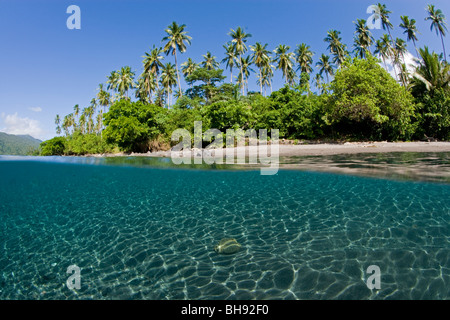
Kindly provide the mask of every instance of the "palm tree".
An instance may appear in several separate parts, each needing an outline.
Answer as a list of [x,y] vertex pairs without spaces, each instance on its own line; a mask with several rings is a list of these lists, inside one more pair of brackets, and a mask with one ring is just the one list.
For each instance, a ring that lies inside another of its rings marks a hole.
[[[254,64],[258,67],[259,71],[259,79],[262,79],[262,69],[267,66],[270,62],[271,58],[270,57],[270,51],[266,49],[268,45],[267,43],[263,45],[259,42],[257,42],[254,46],[250,46],[251,51],[253,51],[252,60]],[[260,92],[262,95],[263,91],[263,82],[259,80],[260,88]]]
[[119,75],[117,71],[112,71],[110,74],[110,76],[106,78],[108,79],[106,83],[107,83],[107,89],[113,91],[117,91],[118,83],[118,79]]
[[389,14],[393,12],[387,10],[386,4],[382,4],[378,3],[377,5],[382,24],[383,30],[387,30],[391,41],[391,46],[393,49],[391,52],[392,56],[391,57],[393,62],[393,66],[395,74],[397,75],[397,72],[395,66],[395,62],[398,58],[397,56],[396,58],[395,43],[394,38],[393,38],[390,30],[394,28],[392,24],[389,20]]
[[249,55],[244,58],[241,58],[241,59],[240,63],[242,72],[238,75],[238,83],[243,87],[248,89],[248,79],[250,75],[250,72],[254,72],[254,70],[250,67],[252,63],[252,57]]
[[391,11],[387,10],[387,8],[385,4],[378,3],[376,6],[377,6],[382,25],[383,30],[387,30],[389,35],[391,39],[392,44],[394,44],[394,40],[391,34],[390,29],[393,29],[393,25],[392,24],[389,20],[389,14],[392,13]]
[[338,67],[344,62],[345,58],[348,53],[346,50],[346,46],[341,42],[342,40],[340,36],[341,32],[336,30],[332,30],[328,31],[327,36],[324,40],[324,41],[328,43],[328,50],[329,48],[331,54],[334,55],[333,60],[332,62],[338,66]]
[[86,117],[87,117],[88,121],[87,126],[88,124],[87,132],[88,134],[92,133],[92,132],[94,125],[93,116],[95,112],[94,111],[94,107],[95,106],[91,105],[83,110]]
[[419,89],[418,92],[434,91],[441,88],[445,88],[449,91],[450,81],[450,64],[444,63],[441,60],[438,54],[434,52],[430,53],[428,47],[425,46],[423,49],[419,49],[419,52],[421,59],[419,66],[417,66],[415,71],[413,75],[413,89]]
[[152,98],[152,94],[151,94],[155,89],[156,91],[156,81],[153,74],[151,73],[143,72],[139,77],[138,79],[137,86],[135,93],[135,97],[139,99],[141,101],[145,103],[149,103],[151,104],[153,103]]
[[400,71],[399,75],[398,75],[405,88],[408,88],[408,84],[410,83],[410,73],[405,63],[404,63],[400,65]]
[[78,104],[75,105],[73,111],[74,109],[74,125],[75,125],[74,129],[76,129],[76,123],[78,122],[79,118],[79,113],[80,109]]
[[261,71],[260,77],[258,78],[257,83],[263,86],[264,90],[264,95],[266,95],[266,88],[269,87],[270,87],[272,94],[272,79],[274,74],[273,71],[274,66],[270,64],[270,62],[264,66],[263,67]]
[[164,106],[165,102],[165,91],[167,91],[163,88],[159,89],[157,89],[155,93],[155,98],[154,103],[159,106],[162,107]]
[[73,127],[74,129],[75,124],[74,117],[72,113],[65,116],[63,121],[62,126],[66,136],[68,136],[70,133],[70,128]]
[[274,51],[275,55],[276,55],[274,61],[275,62],[277,63],[276,68],[282,70],[283,75],[285,78],[285,82],[289,84],[289,81],[288,76],[290,71],[292,70],[293,66],[294,53],[292,52],[288,52],[290,48],[289,46],[283,45],[278,45]]
[[159,89],[158,78],[160,67],[161,69],[163,65],[161,61],[165,58],[161,55],[162,51],[162,48],[158,48],[154,46],[150,53],[145,52],[145,56],[141,56],[145,59],[142,61],[144,68],[144,72],[153,74],[153,77],[155,80],[157,88]]
[[237,61],[236,51],[234,46],[233,43],[227,43],[227,45],[222,45],[225,50],[225,58],[220,62],[222,63],[226,63],[226,68],[230,68],[230,83],[233,83],[233,73],[232,71],[236,61]]
[[133,72],[129,66],[124,66],[126,67],[122,67],[118,73],[117,84],[117,89],[119,92],[122,98],[124,94],[126,99],[128,99],[128,89],[136,87],[134,80],[135,73]]
[[419,57],[419,55],[416,44],[416,40],[418,42],[417,33],[419,33],[415,24],[416,24],[416,20],[415,19],[411,19],[410,20],[408,16],[401,16],[402,23],[399,26],[404,29],[404,34],[406,34],[408,42],[409,41],[413,41],[414,46],[418,57]]
[[366,20],[362,19],[358,19],[357,22],[354,22],[356,26],[354,42],[355,51],[357,55],[363,58],[366,56],[366,52],[368,51],[374,40],[369,28],[368,28],[366,24]]
[[[181,69],[185,78],[189,76],[198,68],[198,64],[193,60],[190,58],[188,58],[188,60],[182,64],[181,65]],[[190,86],[193,87],[193,83],[191,82]],[[181,97],[181,92],[180,95]]]
[[219,64],[215,59],[217,58],[211,54],[212,53],[208,51],[206,55],[203,55],[204,61],[201,62],[202,67],[207,69],[208,70],[213,70],[217,68],[218,68]]
[[102,122],[103,117],[103,111],[100,109],[99,113],[97,115],[97,124],[95,129],[98,135],[98,133],[100,133],[102,137],[103,121]]
[[301,73],[306,73],[308,74],[312,72],[312,67],[311,67],[313,60],[312,58],[314,54],[311,50],[310,46],[306,45],[307,44],[303,43],[299,45],[297,45],[295,52],[295,60],[299,65],[297,70],[301,69],[300,70]]
[[440,9],[436,9],[434,5],[428,5],[426,9],[429,15],[425,20],[431,20],[431,24],[430,28],[432,32],[433,28],[435,28],[437,35],[441,34],[440,35],[442,43],[445,61],[447,61],[446,54],[445,46],[444,43],[443,38],[446,34],[447,29],[446,26],[445,16],[441,10]]
[[287,80],[290,86],[294,86],[295,84],[295,82],[298,78],[296,74],[294,69],[292,67],[289,71],[288,69]]
[[174,65],[169,62],[164,65],[162,70],[161,77],[161,82],[165,90],[166,95],[167,99],[167,105],[169,108],[170,104],[170,96],[172,92],[172,88],[176,83],[176,72],[175,65]]
[[383,61],[386,71],[387,69],[386,59],[390,58],[392,55],[391,51],[392,49],[390,42],[390,41],[387,34],[383,34],[385,35],[380,39],[376,41],[375,46],[374,54],[380,56]]
[[[246,52],[247,48],[245,44],[247,40],[247,38],[251,37],[251,34],[245,33],[243,29],[239,27],[235,30],[231,29],[231,31],[227,34],[232,37],[232,42],[234,51],[239,55],[239,57],[238,61],[241,63],[242,61],[242,54]],[[243,74],[242,65],[243,64],[240,64],[240,73]],[[242,95],[244,92],[243,82],[241,85],[242,85],[241,90],[242,88]]]
[[374,54],[379,54],[383,61],[385,66],[386,70],[388,70],[387,68],[386,59],[391,59],[395,77],[398,82],[397,70],[396,72],[396,66],[398,58],[396,56],[394,47],[392,47],[391,42],[388,35],[384,34],[382,38],[379,40],[377,40],[375,49]]
[[80,117],[79,122],[80,132],[83,134],[85,134],[86,130],[86,115],[84,111],[84,109]]
[[323,92],[323,88],[322,84],[323,78],[321,74],[322,73],[317,73],[315,76],[315,85],[317,89],[321,91],[322,94]]
[[329,76],[330,76],[334,74],[333,66],[330,62],[330,57],[324,54],[322,54],[320,58],[318,64],[317,62],[316,67],[319,67],[319,73],[321,76],[324,72],[327,78],[327,84],[329,81]]
[[395,48],[394,46],[395,54],[398,56],[402,55],[403,63],[405,63],[405,59],[404,55],[407,51],[407,45],[405,40],[398,38],[396,38],[395,43]]
[[190,39],[191,41],[192,37],[188,36],[186,31],[184,31],[186,24],[178,25],[175,21],[165,30],[167,34],[161,41],[167,41],[164,47],[164,51],[168,56],[171,52],[174,56],[175,60],[176,73],[178,81],[178,87],[181,93],[181,86],[180,79],[177,62],[177,56],[176,54],[178,50],[181,54],[186,51],[186,44],[191,44]]
[[368,50],[367,45],[363,42],[362,42],[360,37],[355,37],[354,40],[354,49],[353,51],[356,57],[363,59],[367,56]]
[[60,121],[60,116],[57,114],[55,118],[56,131],[57,135],[61,134],[61,128],[60,124],[61,120]]
[[181,64],[181,68],[184,77],[188,77],[190,75],[198,68],[198,64],[191,59],[192,58],[187,58],[189,59],[185,62]]
[[110,105],[111,101],[110,100],[110,93],[104,90],[103,88],[103,84],[99,84],[99,88],[98,89],[99,91],[96,96],[99,105],[105,108]]
[[[407,81],[404,81],[407,77],[404,73],[405,70],[407,70],[406,67],[405,63],[406,63],[404,55],[407,51],[407,46],[406,42],[402,39],[396,38],[394,50],[394,55],[395,57],[394,62],[395,64],[396,62],[400,69],[400,79],[401,79],[404,86],[405,88],[406,86]],[[403,61],[399,60],[401,55]]]
[[[106,113],[106,107],[109,106],[111,102],[110,97],[110,93],[104,90],[103,88],[103,84],[99,84],[99,88],[98,89],[99,91],[96,96],[98,104],[104,108],[104,109]],[[101,123],[100,125],[103,130],[102,116],[100,119]],[[100,113],[103,117],[103,110],[100,110]],[[102,136],[102,130],[101,131],[101,138]]]

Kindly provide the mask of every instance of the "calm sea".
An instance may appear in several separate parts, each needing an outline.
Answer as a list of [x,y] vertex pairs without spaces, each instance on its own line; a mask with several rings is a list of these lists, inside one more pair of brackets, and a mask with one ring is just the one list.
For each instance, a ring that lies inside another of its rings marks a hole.
[[[240,170],[212,167],[190,168],[170,165],[170,159],[147,159],[131,158],[109,159],[65,157],[36,158],[0,156],[0,299],[439,299],[450,299],[450,184],[444,179],[423,180],[408,174],[408,179],[390,179],[350,174],[328,173],[282,168],[275,176],[263,176],[258,169]],[[229,255],[215,253],[214,248],[221,238],[234,238],[243,246],[239,252]],[[316,163],[331,162],[330,158],[315,159]],[[438,165],[449,165],[447,156]],[[425,165],[419,166],[419,171],[429,171]],[[335,159],[334,164],[338,167],[343,164]]]

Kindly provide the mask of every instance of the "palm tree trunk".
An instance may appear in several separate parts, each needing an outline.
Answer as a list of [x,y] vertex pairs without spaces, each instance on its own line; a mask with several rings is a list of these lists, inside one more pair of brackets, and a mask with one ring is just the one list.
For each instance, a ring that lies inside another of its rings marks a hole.
[[445,47],[443,39],[443,34],[441,33],[440,32],[442,44],[443,46],[444,58],[447,63],[447,59]]
[[241,52],[239,56],[240,58],[240,69],[242,77],[242,81],[241,86],[242,95],[244,95],[244,79],[243,70],[242,61]]
[[[395,77],[397,81],[399,81],[398,76],[395,65],[395,59],[394,54],[396,53],[393,53],[392,58],[392,63],[394,70]],[[395,46],[395,43],[391,34],[389,27],[387,28],[390,38],[391,38],[391,42],[393,50],[394,50]]]
[[384,56],[382,56],[382,58],[385,68],[386,72],[388,70],[386,62]]
[[180,97],[182,97],[182,93],[180,79],[177,63],[177,59],[176,50],[174,50],[175,60],[177,75],[178,84],[178,88],[180,93]]
[[170,102],[169,89],[168,85],[166,88],[167,96],[167,107],[169,110]]
[[261,68],[259,69],[260,83],[260,91],[261,95],[263,94],[262,83],[262,77]]
[[153,104],[151,96],[151,91],[148,79],[147,77],[146,82],[148,89],[149,103],[152,104]]
[[415,40],[413,39],[412,38],[413,42],[418,59],[420,56],[416,46]]
[[230,69],[230,84],[234,83],[233,82],[233,79],[232,66]]

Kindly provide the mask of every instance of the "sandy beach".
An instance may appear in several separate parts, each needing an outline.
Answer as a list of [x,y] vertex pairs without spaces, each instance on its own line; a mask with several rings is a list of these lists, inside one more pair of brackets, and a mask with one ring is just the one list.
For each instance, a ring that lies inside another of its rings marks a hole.
[[[347,142],[342,144],[334,143],[328,143],[300,144],[296,145],[279,143],[279,156],[283,157],[298,156],[313,156],[328,155],[347,154],[370,153],[382,153],[405,152],[450,152],[450,142]],[[171,150],[167,151],[162,151],[142,153],[133,153],[129,154],[121,153],[97,155],[95,156],[139,156],[162,157],[171,157]],[[246,152],[257,152],[257,148],[253,147],[243,147]],[[232,148],[236,151],[240,148]],[[194,152],[199,152],[199,150],[194,150]]]

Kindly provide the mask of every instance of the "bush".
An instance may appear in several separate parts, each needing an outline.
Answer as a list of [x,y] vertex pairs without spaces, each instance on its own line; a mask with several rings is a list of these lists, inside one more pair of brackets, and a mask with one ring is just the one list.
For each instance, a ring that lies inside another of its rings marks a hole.
[[225,133],[227,129],[241,129],[245,130],[249,128],[253,128],[254,118],[250,106],[240,101],[230,100],[232,101],[219,101],[203,107],[202,110],[204,116],[209,123],[209,127],[212,128],[217,129]]
[[274,108],[279,110],[279,127],[284,137],[289,139],[304,138],[311,139],[319,137],[323,134],[324,121],[322,120],[323,110],[323,98],[312,94],[307,95],[301,90],[294,90],[286,86],[278,91],[273,93],[270,97],[274,104]]
[[165,109],[155,105],[148,105],[141,102],[131,102],[127,100],[120,100],[113,104],[108,112],[104,116],[104,124],[107,126],[103,133],[108,143],[117,144],[122,151],[129,152],[147,152],[149,149],[149,142],[156,138],[164,132],[163,123],[159,120],[164,119]]
[[66,155],[76,155],[97,154],[111,152],[115,148],[111,145],[106,143],[106,140],[99,135],[93,133],[84,135],[79,132],[75,132],[72,136],[68,138],[66,145],[65,152]]
[[55,137],[53,138],[45,141],[40,144],[40,155],[45,156],[59,155],[63,155],[65,151],[67,141],[65,137]]
[[413,135],[414,127],[411,123],[411,118],[414,113],[414,104],[412,95],[392,78],[387,71],[382,68],[375,57],[369,56],[365,59],[348,59],[336,73],[335,77],[330,86],[332,93],[328,102],[328,109],[326,115],[326,119],[340,135],[349,135],[358,139],[385,140],[409,139]]
[[417,106],[418,106],[416,115],[417,119],[417,126],[418,128],[415,137],[422,140],[425,137],[431,137],[442,140],[450,140],[450,94],[449,90],[439,89],[432,92],[429,92],[417,99]]

